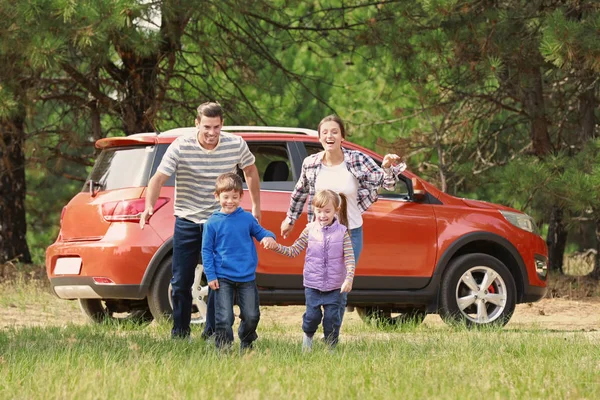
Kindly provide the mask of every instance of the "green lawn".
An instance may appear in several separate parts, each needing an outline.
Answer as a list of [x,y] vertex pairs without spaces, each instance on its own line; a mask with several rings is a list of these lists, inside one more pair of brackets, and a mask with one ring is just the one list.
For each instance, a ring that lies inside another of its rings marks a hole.
[[[533,328],[469,331],[462,328],[428,324],[401,328],[374,326],[351,317],[344,326],[342,343],[331,353],[319,342],[312,353],[303,354],[300,349],[301,332],[297,323],[288,319],[280,321],[271,314],[261,322],[259,342],[253,352],[241,356],[236,349],[227,353],[217,353],[212,344],[199,340],[199,331],[195,329],[192,342],[167,340],[170,326],[165,323],[142,327],[133,325],[84,325],[72,303],[56,300],[40,287],[25,284],[21,286],[0,286],[0,306],[20,310],[35,306],[51,308],[67,306],[68,314],[55,313],[64,320],[33,327],[5,326],[0,331],[0,399],[16,399],[177,398],[228,399],[379,398],[402,399],[445,398],[468,399],[509,398],[530,399],[600,398],[600,353],[598,332],[568,331],[552,331]],[[69,314],[73,314],[74,324],[63,319]]]

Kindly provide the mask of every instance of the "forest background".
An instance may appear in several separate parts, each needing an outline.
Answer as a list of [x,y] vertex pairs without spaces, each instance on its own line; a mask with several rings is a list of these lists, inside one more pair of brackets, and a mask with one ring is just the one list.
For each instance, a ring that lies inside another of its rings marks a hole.
[[[600,3],[592,0],[414,0],[410,1],[198,0],[0,0],[0,263],[44,263],[45,248],[57,238],[61,209],[81,188],[96,156],[95,140],[192,125],[198,103],[216,99],[225,107],[227,125],[268,125],[314,128],[322,117],[335,112],[347,122],[351,141],[382,153],[392,151],[405,155],[411,170],[450,194],[509,205],[533,216],[548,243],[551,269],[563,273],[564,254],[600,249],[600,145],[599,137]],[[600,257],[596,257],[589,277],[600,280]]]

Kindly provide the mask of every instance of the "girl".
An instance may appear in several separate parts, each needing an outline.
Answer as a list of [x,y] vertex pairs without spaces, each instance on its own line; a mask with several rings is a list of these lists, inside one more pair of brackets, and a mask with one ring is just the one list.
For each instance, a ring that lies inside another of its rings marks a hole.
[[351,240],[347,227],[347,200],[345,195],[327,189],[318,192],[311,201],[315,211],[315,221],[308,224],[294,244],[290,248],[277,243],[270,244],[268,248],[289,257],[296,257],[306,248],[306,255],[303,274],[305,291],[306,311],[303,317],[302,328],[305,334],[302,347],[304,351],[311,351],[313,336],[322,321],[326,343],[333,348],[338,342],[339,332],[343,316],[340,312],[344,295],[351,291],[355,267],[355,263]]

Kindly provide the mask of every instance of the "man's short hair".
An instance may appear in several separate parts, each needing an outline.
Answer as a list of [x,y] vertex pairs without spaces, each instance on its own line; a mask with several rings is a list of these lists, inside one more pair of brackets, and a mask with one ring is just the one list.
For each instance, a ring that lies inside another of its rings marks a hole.
[[218,102],[207,102],[200,105],[197,109],[197,118],[199,122],[203,116],[211,118],[218,117],[223,121],[223,110],[221,106]]
[[226,173],[222,174],[217,178],[215,188],[215,194],[218,195],[223,192],[231,191],[235,191],[242,195],[243,193],[243,183],[241,178],[238,174],[234,173]]

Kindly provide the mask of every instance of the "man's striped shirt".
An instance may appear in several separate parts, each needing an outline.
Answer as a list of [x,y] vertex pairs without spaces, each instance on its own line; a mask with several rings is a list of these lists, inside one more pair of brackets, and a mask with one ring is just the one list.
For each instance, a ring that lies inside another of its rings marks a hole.
[[175,172],[175,194],[174,215],[198,223],[203,222],[220,206],[214,197],[215,183],[218,176],[224,173],[236,172],[237,167],[243,169],[254,164],[255,158],[242,138],[232,134],[221,132],[219,142],[213,150],[204,149],[199,143],[196,135],[178,137],[168,148],[158,168],[158,172],[170,176]]

